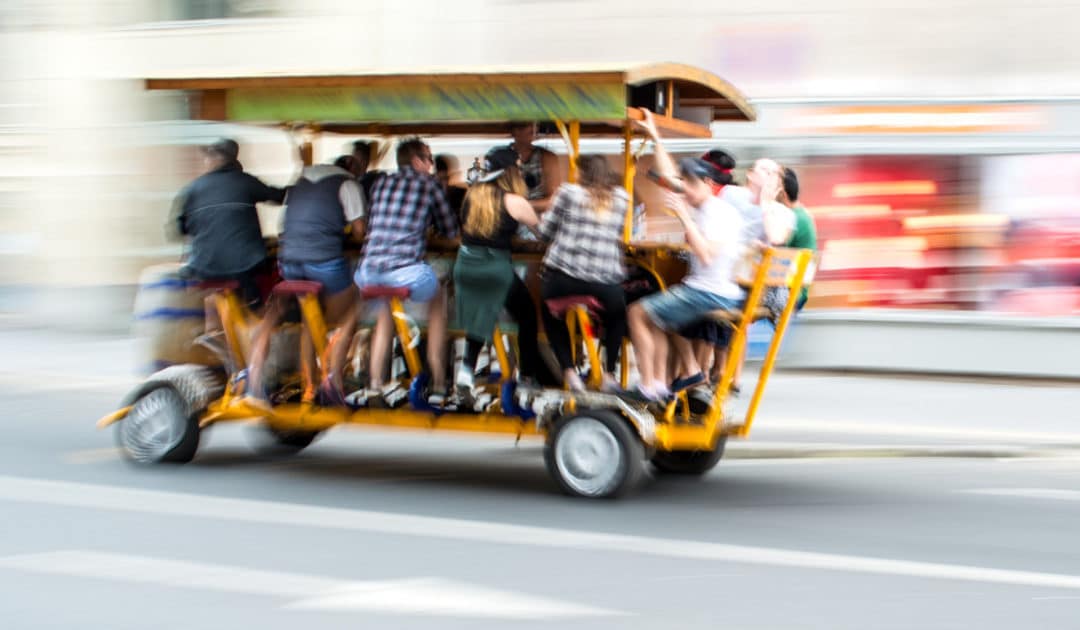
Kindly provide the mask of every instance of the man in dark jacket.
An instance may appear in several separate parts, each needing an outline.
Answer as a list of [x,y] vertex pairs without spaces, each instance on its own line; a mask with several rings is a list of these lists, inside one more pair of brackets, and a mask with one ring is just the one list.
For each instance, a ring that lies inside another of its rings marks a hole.
[[179,232],[191,238],[185,269],[192,277],[203,280],[239,280],[244,299],[250,303],[258,303],[260,299],[256,276],[265,267],[267,255],[256,207],[259,202],[282,203],[285,193],[283,189],[268,186],[255,177],[245,172],[238,160],[239,145],[231,139],[222,139],[202,149],[207,172],[193,181],[180,192],[173,207]]

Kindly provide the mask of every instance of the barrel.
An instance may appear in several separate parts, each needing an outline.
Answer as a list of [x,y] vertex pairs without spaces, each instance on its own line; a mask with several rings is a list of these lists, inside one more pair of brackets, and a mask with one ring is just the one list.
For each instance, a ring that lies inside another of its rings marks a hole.
[[204,300],[208,292],[199,288],[197,281],[182,277],[180,263],[153,265],[140,274],[134,309],[134,330],[138,340],[137,367],[141,372],[150,373],[175,364],[192,364],[219,366],[222,362],[205,348],[194,344],[195,339],[204,332]]

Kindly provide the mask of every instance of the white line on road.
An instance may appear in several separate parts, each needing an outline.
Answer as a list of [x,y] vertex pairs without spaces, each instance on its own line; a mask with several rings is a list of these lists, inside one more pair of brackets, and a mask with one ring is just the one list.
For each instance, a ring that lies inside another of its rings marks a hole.
[[103,377],[96,377],[55,372],[10,372],[0,371],[0,387],[11,387],[27,392],[101,390],[108,391],[124,391],[129,390],[139,383],[139,378],[123,376]]
[[963,493],[996,496],[1073,501],[1080,501],[1080,491],[1062,489],[1040,488],[1000,488],[992,489],[982,489],[964,490],[958,491]]
[[898,560],[682,540],[602,533],[337,508],[96,485],[0,476],[0,500],[149,514],[352,531],[364,531],[397,536],[413,536],[495,544],[638,554],[676,558],[855,572],[861,573],[1080,590],[1080,576]]
[[1054,444],[1064,443],[1080,444],[1080,430],[1071,432],[1035,431],[1020,431],[1004,429],[968,428],[953,426],[935,426],[900,423],[819,420],[807,418],[768,418],[760,420],[759,433],[766,435],[772,430],[855,435],[900,436],[980,441],[994,443],[1014,445],[1018,442]]
[[369,611],[419,615],[514,619],[538,619],[595,616],[617,616],[623,613],[436,578],[422,578],[376,581],[352,581],[293,573],[255,570],[229,566],[132,555],[72,550],[0,558],[0,567],[36,573],[118,581],[289,599],[286,608],[308,610]]

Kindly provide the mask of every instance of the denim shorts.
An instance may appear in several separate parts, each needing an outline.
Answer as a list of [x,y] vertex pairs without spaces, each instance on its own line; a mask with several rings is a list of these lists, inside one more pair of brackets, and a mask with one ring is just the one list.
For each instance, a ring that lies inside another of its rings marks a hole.
[[352,285],[352,277],[348,263],[343,257],[319,263],[279,261],[281,276],[286,280],[306,280],[318,282],[323,286],[324,293],[328,295],[337,294]]
[[697,321],[702,319],[709,313],[716,310],[740,310],[743,302],[720,296],[713,293],[692,288],[682,284],[677,284],[660,293],[655,293],[642,298],[638,301],[654,324],[667,331],[676,332]]
[[421,262],[409,266],[387,271],[379,271],[370,269],[361,264],[354,277],[356,283],[361,289],[371,286],[406,287],[410,290],[409,300],[415,302],[429,302],[437,295],[439,284],[437,276],[429,264]]

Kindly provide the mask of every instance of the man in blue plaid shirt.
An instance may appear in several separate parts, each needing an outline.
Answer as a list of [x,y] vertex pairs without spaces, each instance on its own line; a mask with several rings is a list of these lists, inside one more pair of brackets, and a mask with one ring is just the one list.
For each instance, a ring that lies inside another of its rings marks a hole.
[[[410,301],[429,303],[427,357],[432,379],[432,395],[428,400],[441,406],[446,392],[446,369],[444,356],[447,334],[447,315],[445,294],[433,269],[424,260],[428,230],[433,225],[444,236],[452,238],[458,235],[457,220],[432,172],[434,164],[430,147],[417,138],[402,140],[397,149],[398,172],[385,175],[376,183],[372,191],[364,255],[355,275],[356,284],[361,288],[376,286],[409,288]],[[392,339],[393,325],[388,308],[381,307],[371,345],[370,388],[383,389],[386,380],[385,367]],[[389,400],[391,395],[384,391],[384,396]]]

